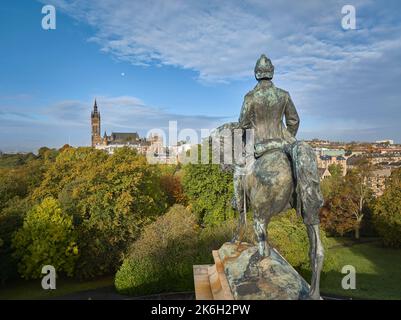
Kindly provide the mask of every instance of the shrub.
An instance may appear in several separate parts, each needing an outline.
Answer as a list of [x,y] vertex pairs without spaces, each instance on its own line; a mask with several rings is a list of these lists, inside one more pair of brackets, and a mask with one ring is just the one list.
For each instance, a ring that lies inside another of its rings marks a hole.
[[57,272],[64,272],[70,276],[73,274],[75,262],[78,256],[78,249],[76,243],[76,237],[72,223],[72,218],[62,212],[57,201],[52,198],[46,198],[40,204],[33,207],[27,214],[24,220],[23,225],[17,232],[13,240],[13,246],[15,249],[15,256],[19,261],[18,270],[23,278],[37,278],[41,276],[41,270],[44,265],[50,265],[54,266]]
[[115,284],[118,291],[125,294],[139,295],[160,292],[189,290],[193,289],[192,278],[192,267],[197,255],[198,230],[195,215],[180,205],[175,205],[163,216],[159,217],[156,221],[145,228],[139,240],[134,243],[127,258],[124,261],[115,278]]

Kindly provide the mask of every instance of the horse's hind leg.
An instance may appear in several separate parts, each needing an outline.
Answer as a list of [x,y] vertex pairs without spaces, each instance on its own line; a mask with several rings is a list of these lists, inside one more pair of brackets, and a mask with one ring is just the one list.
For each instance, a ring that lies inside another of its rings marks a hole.
[[239,214],[239,219],[237,229],[235,234],[231,242],[234,243],[238,241],[241,243],[245,232],[246,226],[246,205],[245,207],[246,199],[245,190],[243,185],[244,181],[244,176],[236,171],[234,174],[234,198],[235,206],[232,207],[237,210]]
[[267,242],[267,229],[266,231],[267,223],[267,219],[257,212],[254,212],[254,224],[253,224],[258,244],[258,249],[259,253],[262,257],[266,257],[270,256],[270,248]]
[[230,241],[233,243],[237,242],[241,243],[243,239],[246,227],[246,212],[243,210],[242,209],[239,213],[239,219],[237,229],[232,240]]
[[322,244],[320,239],[319,228],[319,224],[313,225],[306,225],[310,245],[309,250],[309,254],[312,272],[312,276],[310,290],[309,295],[310,299],[316,299],[316,300],[320,299],[320,289],[319,291],[320,283],[320,275],[323,265],[324,256],[324,252]]

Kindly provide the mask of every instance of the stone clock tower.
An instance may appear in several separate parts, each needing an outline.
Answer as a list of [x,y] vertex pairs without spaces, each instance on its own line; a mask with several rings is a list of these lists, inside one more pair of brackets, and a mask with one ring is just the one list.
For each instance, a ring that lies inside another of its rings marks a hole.
[[91,131],[92,129],[91,138],[91,144],[93,148],[97,145],[102,144],[102,139],[100,133],[101,127],[101,123],[100,114],[98,110],[96,99],[95,98],[94,107],[94,108],[91,114]]

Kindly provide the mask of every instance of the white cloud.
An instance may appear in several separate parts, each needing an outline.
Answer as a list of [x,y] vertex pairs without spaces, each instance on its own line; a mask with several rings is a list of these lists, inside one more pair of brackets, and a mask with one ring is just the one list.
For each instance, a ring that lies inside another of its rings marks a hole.
[[[389,1],[385,3],[357,0],[352,2],[357,11],[357,30],[345,31],[341,29],[341,10],[344,1],[329,0],[325,1],[269,1],[263,0],[233,1],[209,1],[159,0],[143,1],[121,0],[117,2],[110,0],[91,0],[85,1],[45,0],[70,16],[93,27],[95,31],[90,41],[98,43],[102,50],[119,59],[138,65],[170,65],[198,72],[198,79],[203,82],[227,82],[251,77],[256,58],[263,52],[271,56],[277,71],[276,78],[277,84],[289,90],[301,112],[318,120],[328,126],[332,125],[332,119],[346,119],[370,128],[393,127],[401,115],[399,104],[401,94],[395,85],[401,81],[401,74],[399,66],[401,43],[401,26],[393,13],[400,9],[399,2]],[[372,135],[365,133],[360,138],[372,139]],[[397,138],[401,140],[401,134],[394,132]],[[307,132],[314,128],[305,128]]]
[[[140,1],[122,0],[117,3],[111,0],[76,1],[55,0],[51,2],[69,15],[94,27],[96,33],[90,40],[99,44],[103,51],[111,53],[120,59],[139,65],[157,64],[177,66],[199,72],[199,78],[204,81],[224,81],[251,76],[255,60],[262,52],[266,52],[276,59],[283,56],[324,58],[329,60],[344,57],[341,45],[320,41],[320,37],[331,33],[334,38],[343,39],[347,37],[340,27],[342,5],[337,1],[187,1],[180,0],[176,1],[153,0],[144,2]],[[300,65],[279,62],[280,66],[297,70]],[[367,47],[353,47],[354,54],[363,53]],[[358,5],[363,2],[355,1]]]

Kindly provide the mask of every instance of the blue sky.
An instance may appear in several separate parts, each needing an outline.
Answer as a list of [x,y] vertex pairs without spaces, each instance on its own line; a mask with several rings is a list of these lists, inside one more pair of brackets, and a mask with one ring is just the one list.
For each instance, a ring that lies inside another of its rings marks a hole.
[[[59,147],[66,143],[76,146],[90,144],[90,112],[96,96],[102,116],[102,130],[126,132],[137,131],[143,136],[151,128],[167,128],[169,120],[178,121],[179,128],[212,128],[225,122],[237,120],[244,94],[254,87],[253,66],[261,52],[270,56],[276,68],[274,84],[289,91],[301,117],[300,138],[324,138],[349,141],[356,140],[371,141],[388,138],[401,142],[401,3],[397,1],[269,1],[263,0],[233,1],[168,1],[56,0],[3,0],[0,10],[0,151],[32,151],[42,146]],[[57,30],[43,30],[41,9],[46,4],[53,4],[57,11]],[[341,26],[343,4],[353,4],[356,9],[356,30],[343,30]]]

